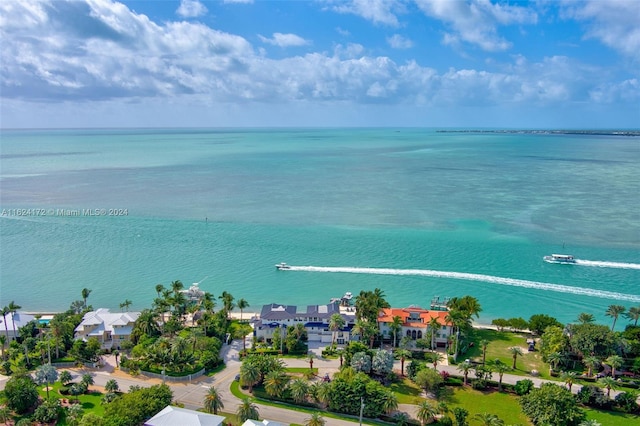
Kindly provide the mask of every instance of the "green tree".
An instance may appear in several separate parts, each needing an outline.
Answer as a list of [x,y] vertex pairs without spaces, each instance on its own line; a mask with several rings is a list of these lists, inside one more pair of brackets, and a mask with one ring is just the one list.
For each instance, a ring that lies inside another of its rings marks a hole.
[[371,368],[374,373],[381,376],[385,376],[391,372],[393,368],[394,359],[392,353],[383,349],[379,349],[374,351],[372,359]]
[[34,419],[40,423],[50,423],[54,422],[58,420],[62,413],[62,408],[59,400],[56,399],[52,400],[47,399],[44,403],[37,407],[34,413]]
[[259,414],[257,406],[248,398],[244,398],[238,408],[236,414],[240,422],[244,422],[249,419],[254,420],[259,420]]
[[249,387],[249,392],[251,393],[254,385],[260,381],[261,371],[259,365],[252,358],[245,359],[240,368],[240,380],[241,384]]
[[306,401],[306,398],[309,392],[309,386],[306,380],[301,378],[293,379],[289,385],[289,389],[291,393],[291,396],[296,403],[300,404]]
[[209,413],[218,414],[218,410],[225,408],[220,395],[217,389],[212,385],[208,390],[204,398],[204,407],[205,411]]
[[35,407],[38,401],[37,385],[29,375],[16,373],[7,382],[5,386],[4,393],[8,408],[20,414],[24,413]]
[[482,413],[478,413],[473,416],[474,419],[479,421],[482,426],[502,426],[506,423],[502,420],[496,415],[491,413],[484,412]]
[[530,331],[540,336],[545,331],[547,327],[551,326],[562,327],[562,324],[555,318],[545,314],[537,314],[531,316],[528,323],[528,327]]
[[509,348],[509,351],[512,356],[513,362],[512,369],[516,370],[516,364],[518,355],[519,356],[523,356],[523,353],[521,348],[516,346],[517,347],[513,347]]
[[465,361],[457,365],[457,370],[464,374],[463,375],[464,382],[463,383],[466,387],[468,380],[468,375],[470,371],[473,367],[471,363],[467,361]]
[[598,384],[607,389],[607,397],[610,397],[610,393],[612,389],[616,389],[618,387],[618,383],[611,377],[608,376],[601,378],[598,380]]
[[468,416],[469,412],[465,409],[461,407],[454,407],[453,412],[455,420],[455,425],[458,426],[468,426],[468,422],[466,420]]
[[123,426],[138,426],[151,417],[159,412],[172,402],[173,395],[171,390],[166,384],[154,385],[148,388],[142,388],[134,387],[127,393],[123,394],[105,406],[105,411],[104,418],[105,424]]
[[610,305],[605,313],[606,316],[609,316],[613,318],[613,321],[611,329],[613,331],[615,327],[616,322],[619,316],[624,313],[626,309],[624,306],[620,305]]
[[337,331],[338,331],[344,327],[346,323],[344,318],[339,313],[335,313],[330,316],[329,322],[329,329],[332,333],[332,347],[335,343],[335,339]]
[[105,390],[110,393],[114,393],[119,391],[119,386],[116,380],[114,379],[110,379],[106,382],[105,386]]
[[49,385],[54,383],[58,378],[58,373],[55,367],[49,364],[39,366],[36,370],[35,375],[35,379],[36,383],[41,385],[46,384],[47,399],[49,399]]
[[621,356],[617,355],[610,355],[605,361],[605,363],[611,367],[612,377],[616,379],[616,370],[621,367],[624,363],[624,359]]
[[411,352],[406,349],[402,348],[396,351],[396,355],[400,358],[401,364],[401,375],[403,376],[405,375],[404,370],[404,366],[406,359],[411,358]]
[[580,409],[574,396],[565,388],[552,383],[543,383],[541,387],[532,389],[531,392],[523,396],[520,400],[523,412],[528,416],[535,425],[556,426],[578,426],[585,418],[585,413]]
[[270,371],[265,377],[264,385],[266,391],[268,395],[274,398],[280,398],[282,397],[290,379],[288,375],[282,371],[276,371]]
[[599,368],[600,364],[601,366],[601,361],[598,357],[594,356],[587,356],[582,359],[583,364],[588,368],[587,374],[589,377],[593,376],[593,370]]
[[577,378],[577,374],[574,372],[563,372],[561,376],[561,380],[567,385],[569,391],[573,390],[572,389],[572,386]]
[[363,372],[368,374],[371,370],[371,357],[365,352],[358,352],[353,355],[350,364],[352,368],[357,371]]
[[434,316],[429,320],[428,325],[428,329],[430,333],[431,341],[431,349],[434,350],[436,349],[436,338],[439,330],[441,329],[442,325],[439,320],[439,316]]
[[415,377],[414,382],[427,393],[431,392],[431,393],[435,392],[443,381],[442,376],[435,370],[428,368],[424,368],[417,372]]
[[92,291],[93,290],[91,290],[87,288],[83,288],[81,292],[83,303],[85,310],[87,307],[87,299]]
[[17,336],[16,332],[15,323],[15,314],[18,310],[22,308],[22,306],[18,305],[13,301],[11,301],[8,306],[9,312],[11,313],[13,329],[13,336]]
[[633,323],[634,327],[637,326],[638,322],[640,319],[640,306],[636,306],[638,307],[630,307],[628,311],[625,315],[629,320],[635,322]]
[[65,386],[72,381],[73,381],[73,378],[71,374],[68,370],[63,370],[59,375],[59,380],[62,385]]
[[383,394],[383,397],[381,403],[381,407],[383,411],[387,414],[389,414],[398,409],[398,400],[394,392],[388,391]]
[[503,374],[512,369],[509,366],[498,359],[496,359],[493,363],[493,367],[498,374],[499,375],[498,390],[502,391]]
[[577,321],[581,324],[585,324],[594,323],[595,319],[594,315],[587,313],[582,312],[578,316]]
[[607,326],[596,324],[581,324],[577,325],[572,325],[569,329],[570,337],[569,341],[572,348],[578,354],[583,356],[590,355],[602,357],[608,356],[615,352],[618,340],[615,335]]
[[418,420],[421,424],[423,426],[435,419],[435,417],[438,413],[436,409],[430,402],[426,400],[422,400],[418,405],[418,410],[416,415]]
[[250,306],[248,302],[243,298],[242,298],[238,300],[237,305],[238,309],[240,309],[240,318],[241,322],[243,320],[242,315],[243,317],[243,310]]
[[397,336],[400,331],[401,331],[403,322],[402,317],[395,315],[397,316],[393,316],[392,321],[389,325],[389,328],[393,337],[393,348],[396,348]]

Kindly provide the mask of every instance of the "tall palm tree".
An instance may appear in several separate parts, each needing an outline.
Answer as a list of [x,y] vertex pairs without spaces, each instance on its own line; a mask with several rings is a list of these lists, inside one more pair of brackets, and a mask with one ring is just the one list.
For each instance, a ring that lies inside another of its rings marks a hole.
[[598,383],[603,387],[607,389],[607,396],[610,397],[610,395],[611,389],[615,389],[618,385],[616,380],[611,377],[607,376],[602,378],[598,380]]
[[624,360],[621,356],[617,355],[610,355],[605,361],[605,363],[611,367],[612,372],[612,376],[615,380],[616,376],[616,369],[620,368],[623,364]]
[[613,331],[615,327],[616,322],[619,316],[620,315],[624,313],[626,309],[624,306],[620,305],[610,305],[605,313],[606,316],[609,316],[613,318],[613,323],[611,329]]
[[517,357],[519,356],[523,356],[523,353],[521,348],[516,346],[517,347],[513,347],[509,348],[509,352],[511,353],[513,360],[513,362],[512,369],[516,370],[516,365]]
[[256,363],[246,360],[242,364],[240,370],[240,382],[244,385],[249,386],[249,391],[251,394],[254,385],[259,382],[261,375],[260,369]]
[[436,408],[427,400],[422,400],[418,406],[418,410],[416,414],[417,419],[419,420],[422,426],[433,420],[437,414]]
[[595,356],[590,355],[583,358],[582,362],[584,363],[588,370],[587,374],[590,378],[593,374],[593,369],[600,366],[601,362],[599,358]]
[[389,328],[393,336],[393,348],[396,348],[397,334],[401,331],[402,327],[403,321],[402,317],[396,315],[392,318],[392,322],[389,324]]
[[458,364],[457,370],[463,373],[464,384],[466,387],[467,383],[468,377],[469,372],[473,367],[471,363],[466,361],[462,362],[463,363]]
[[498,390],[502,392],[502,382],[504,373],[512,369],[509,366],[498,359],[496,359],[493,363],[493,367],[498,374],[499,376]]
[[238,300],[237,305],[237,306],[240,310],[240,321],[244,320],[243,319],[243,310],[250,306],[248,302],[243,298],[242,298]]
[[219,297],[223,302],[223,308],[227,314],[231,311],[232,311],[235,305],[234,304],[234,297],[229,293],[225,291],[223,291],[223,293]]
[[310,418],[305,419],[305,426],[325,426],[326,423],[320,412],[313,412]]
[[332,347],[335,343],[336,332],[338,331],[344,327],[346,323],[345,319],[339,313],[336,313],[332,314],[329,320],[329,329],[332,333]]
[[637,326],[637,324],[640,318],[640,306],[636,306],[638,307],[630,307],[628,311],[625,315],[629,319],[634,321],[634,326]]
[[124,302],[120,303],[120,308],[127,311],[127,313],[129,308],[132,304],[132,301],[128,299],[127,298]]
[[428,328],[432,329],[431,330],[431,349],[434,350],[436,345],[436,341],[437,331],[439,331],[442,326],[442,325],[439,321],[439,317],[435,316],[429,320],[428,324]]
[[220,395],[217,389],[212,385],[208,390],[205,396],[204,401],[204,408],[206,412],[216,414],[218,413],[218,410],[224,408],[224,404],[223,403]]
[[404,368],[405,360],[411,357],[412,353],[408,350],[404,348],[403,348],[396,350],[396,354],[400,357],[401,365],[401,375],[404,376]]
[[483,355],[482,362],[483,366],[485,365],[486,361],[486,353],[489,342],[488,340],[484,339],[483,338],[480,343],[482,350],[482,357]]
[[6,315],[10,312],[8,306],[2,307],[3,324],[4,322],[5,332],[7,340],[9,339],[7,322],[6,319]]
[[265,385],[265,390],[269,396],[277,398],[281,398],[285,390],[289,381],[289,376],[282,371],[271,371],[265,376],[264,387]]
[[84,307],[86,310],[87,306],[87,299],[92,291],[93,290],[91,290],[87,288],[83,288],[81,292],[82,297],[83,299]]
[[155,287],[155,289],[157,293],[158,297],[160,297],[162,293],[165,289],[164,285],[162,284],[157,284]]
[[14,339],[16,337],[16,333],[15,322],[14,318],[17,311],[17,310],[23,308],[19,305],[18,305],[13,301],[11,301],[8,306],[9,310],[9,311],[12,315],[12,322],[14,335]]
[[595,318],[593,314],[585,313],[583,312],[578,315],[577,321],[581,324],[587,324],[595,322]]
[[383,395],[382,406],[384,413],[389,414],[398,409],[398,400],[394,392],[388,391]]
[[259,414],[258,409],[256,405],[252,403],[251,399],[247,398],[244,398],[241,403],[237,410],[236,414],[241,422],[245,422],[250,419],[253,420],[259,420]]

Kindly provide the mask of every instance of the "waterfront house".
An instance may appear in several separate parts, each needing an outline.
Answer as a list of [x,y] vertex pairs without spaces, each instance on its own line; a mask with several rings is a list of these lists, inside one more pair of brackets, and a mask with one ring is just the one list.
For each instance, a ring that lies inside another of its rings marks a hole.
[[35,316],[21,312],[15,311],[17,312],[9,312],[5,315],[0,317],[0,333],[7,336],[7,345],[11,340],[15,340],[18,335],[19,337],[19,329],[24,326],[28,323],[35,320]]
[[435,331],[435,342],[438,347],[446,347],[449,338],[453,332],[453,325],[445,319],[449,311],[433,309],[430,310],[415,306],[411,306],[406,308],[386,308],[381,311],[378,318],[378,323],[384,340],[389,341],[393,341],[393,335],[390,326],[396,316],[401,319],[401,327],[398,337],[398,341],[404,337],[415,340],[428,338],[430,329],[435,323],[434,318],[440,324]]
[[120,349],[123,342],[130,340],[131,333],[135,322],[141,313],[133,312],[111,313],[107,308],[102,308],[97,310],[89,312],[85,314],[81,323],[76,327],[74,338],[77,339],[87,340],[92,337],[97,338],[103,349],[107,350],[116,349]]
[[329,328],[330,317],[334,314],[340,314],[344,320],[345,326],[336,332],[336,343],[341,344],[349,343],[351,336],[351,330],[355,323],[355,308],[341,305],[341,301],[337,300],[325,305],[308,305],[305,310],[298,310],[298,306],[274,304],[263,305],[259,318],[253,319],[254,335],[257,339],[271,340],[275,332],[284,332],[284,328],[302,323],[307,331],[308,340],[326,343],[331,343],[333,339],[333,333]]

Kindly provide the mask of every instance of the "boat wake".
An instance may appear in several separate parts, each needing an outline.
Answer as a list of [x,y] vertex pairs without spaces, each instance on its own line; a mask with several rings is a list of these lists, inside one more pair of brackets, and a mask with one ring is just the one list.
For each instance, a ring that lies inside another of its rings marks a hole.
[[640,295],[636,295],[586,288],[540,282],[501,277],[479,274],[416,269],[395,269],[375,268],[341,267],[299,266],[290,266],[289,270],[293,271],[316,272],[344,273],[363,274],[407,276],[420,276],[455,279],[471,281],[476,281],[509,286],[528,288],[574,294],[610,299],[636,302],[640,302]]
[[632,263],[609,262],[605,261],[596,261],[584,260],[576,259],[575,263],[576,265],[596,267],[611,268],[627,269],[631,269],[640,270],[640,264]]

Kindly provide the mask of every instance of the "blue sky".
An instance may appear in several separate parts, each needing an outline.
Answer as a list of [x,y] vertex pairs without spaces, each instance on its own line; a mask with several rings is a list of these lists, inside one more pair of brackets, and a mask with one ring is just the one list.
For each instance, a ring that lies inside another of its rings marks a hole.
[[5,0],[0,2],[1,82],[0,126],[4,128],[94,127],[379,126],[545,128],[640,128],[640,3],[636,0],[561,0],[513,1],[477,0],[330,0],[289,1],[231,0],[213,2],[193,0],[130,1],[94,0]]

